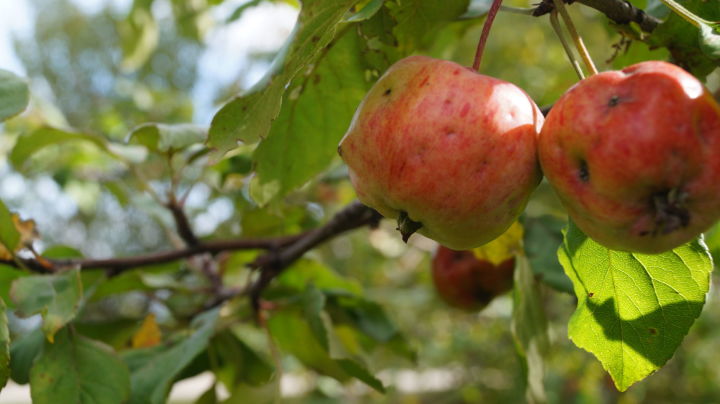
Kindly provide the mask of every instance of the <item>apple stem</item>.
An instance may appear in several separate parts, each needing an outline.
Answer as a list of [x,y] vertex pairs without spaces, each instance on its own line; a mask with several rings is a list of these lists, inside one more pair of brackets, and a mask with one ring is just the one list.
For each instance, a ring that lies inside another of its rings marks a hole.
[[597,69],[594,64],[585,45],[574,24],[567,10],[564,5],[563,0],[554,0],[555,7],[561,16],[570,34],[579,53],[591,75],[598,73]]
[[490,29],[501,5],[502,0],[494,0],[488,12],[486,19],[484,23],[483,28],[480,39],[478,43],[472,68],[476,71],[479,71],[479,69],[484,49],[489,35]]
[[406,244],[412,234],[413,234],[422,227],[422,223],[416,222],[410,219],[406,211],[400,211],[397,221],[398,227],[395,229],[401,232],[402,239]]
[[558,19],[556,10],[553,10],[550,14],[550,21],[553,28],[558,38],[559,39],[568,58],[580,80],[583,80],[585,77],[584,73],[581,68],[580,63],[577,59],[570,46],[562,30],[562,28]]

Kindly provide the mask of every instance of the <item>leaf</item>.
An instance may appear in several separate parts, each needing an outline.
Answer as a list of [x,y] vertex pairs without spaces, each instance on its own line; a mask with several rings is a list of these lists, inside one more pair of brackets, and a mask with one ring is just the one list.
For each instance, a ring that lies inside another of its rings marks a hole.
[[272,122],[279,114],[285,88],[298,73],[314,62],[321,52],[334,37],[338,26],[345,14],[358,0],[305,0],[292,35],[273,63],[271,69],[262,80],[247,93],[235,98],[222,107],[212,120],[208,142],[209,146],[216,149],[216,156],[220,157],[237,146],[238,141],[252,143],[268,134]]
[[153,0],[145,0],[143,1],[135,1],[132,9],[125,20],[118,23],[118,31],[120,35],[123,58],[121,66],[125,71],[133,71],[139,68],[151,57],[157,46],[159,41],[159,27],[152,14],[151,8]]
[[387,343],[398,335],[398,331],[396,327],[388,317],[383,307],[378,304],[359,297],[343,295],[334,296],[330,295],[330,304],[339,306],[349,317],[354,326],[370,337],[379,342]]
[[151,151],[164,153],[180,151],[192,145],[204,142],[206,138],[206,133],[204,129],[192,124],[176,124],[172,125],[155,123],[148,123],[133,129],[129,136],[130,143],[140,144],[146,147]]
[[317,68],[308,75],[302,75],[293,80],[289,88],[289,95],[284,102],[280,114],[274,123],[268,137],[261,142],[253,156],[257,174],[251,185],[251,195],[258,204],[264,205],[276,198],[282,197],[290,191],[301,186],[326,168],[337,155],[337,145],[348,128],[356,108],[363,98],[371,83],[367,80],[366,71],[369,67],[364,63],[361,48],[361,39],[351,30],[339,39],[319,62]]
[[337,362],[348,374],[363,382],[380,393],[385,393],[385,388],[380,380],[373,376],[366,368],[355,361],[350,359],[338,359]]
[[366,20],[372,18],[382,7],[384,0],[364,0],[352,7],[348,13],[345,18],[345,22],[358,22]]
[[152,347],[160,344],[162,337],[161,331],[157,324],[154,314],[150,313],[145,318],[141,326],[133,336],[132,339],[132,348],[137,348]]
[[[671,61],[690,71],[694,75],[702,80],[720,64],[720,60],[707,54],[708,51],[712,52],[707,46],[701,44],[702,34],[699,29],[691,24],[675,13],[671,13],[652,33],[646,42],[652,46],[664,46],[671,52]],[[687,0],[682,3],[691,13],[705,20],[714,21],[720,20],[720,9],[716,1],[694,0]]]
[[8,324],[8,320],[6,312],[6,307],[3,299],[0,297],[0,392],[3,388],[10,377],[11,370],[10,365],[10,340]]
[[563,237],[562,230],[566,224],[566,220],[562,220],[550,215],[544,215],[537,218],[526,217],[524,221],[525,231],[523,243],[525,254],[533,271],[543,282],[559,291],[573,294],[573,285],[558,261],[556,253],[557,249],[562,243]]
[[22,169],[29,161],[31,156],[38,151],[46,147],[51,145],[74,141],[83,141],[92,143],[100,149],[105,151],[109,151],[106,139],[99,136],[78,132],[74,132],[46,126],[35,130],[26,136],[20,136],[17,141],[10,154],[9,159],[12,165],[17,169]]
[[400,49],[406,54],[429,45],[439,29],[458,18],[468,10],[469,0],[450,0],[442,1],[406,0],[408,1],[387,2],[385,6],[390,9],[392,15],[397,22],[394,32],[399,44]]
[[564,243],[558,251],[559,260],[573,283],[579,305],[570,320],[568,334],[576,345],[594,354],[612,377],[618,389],[622,391],[663,366],[676,350],[703,307],[709,287],[709,276],[713,267],[711,258],[702,238],[662,254],[648,255],[609,250],[584,235],[572,222],[565,235]]
[[33,403],[40,404],[74,403],[79,404],[114,404],[126,401],[130,393],[130,383],[128,369],[109,347],[100,343],[78,335],[73,335],[66,329],[58,333],[55,343],[46,343],[42,352],[31,369],[30,376],[31,395]]
[[11,299],[9,294],[12,283],[15,279],[22,277],[29,276],[28,272],[12,267],[5,265],[0,265],[0,299],[3,299],[8,307],[9,308],[14,310],[15,306]]
[[[720,61],[720,34],[717,33],[719,29],[716,26],[715,30],[714,28],[706,24],[701,24],[700,31],[699,30],[700,38],[700,47],[704,54],[710,58]],[[720,65],[720,62],[717,64]]]
[[[206,348],[209,340],[213,333],[219,310],[214,309],[196,317],[193,322],[194,332],[187,338],[167,349],[162,349],[163,347],[146,348],[142,351],[136,353],[148,353],[139,360],[136,356],[134,361],[135,365],[130,365],[132,372],[131,379],[132,393],[128,404],[161,404],[166,402],[167,395],[171,384],[181,371],[190,364],[192,360]],[[133,351],[127,351],[123,357],[127,364]]]
[[29,90],[27,84],[24,80],[13,73],[0,68],[0,122],[4,121],[24,111],[28,104],[29,100]]
[[543,301],[537,284],[527,258],[521,254],[517,256],[516,269],[514,273],[513,311],[511,327],[515,344],[516,350],[521,358],[524,372],[526,377],[526,399],[528,403],[542,403],[547,401],[543,383],[544,375],[544,357],[549,349],[548,323],[543,308]]
[[4,203],[0,200],[0,242],[2,249],[0,249],[0,258],[5,259],[12,259],[12,254],[20,244],[21,236],[20,231],[17,229],[15,217],[8,209]]
[[480,260],[490,261],[493,265],[497,266],[515,255],[522,250],[523,226],[516,220],[505,232],[495,239],[488,243],[472,250],[473,254]]
[[10,295],[17,308],[18,314],[22,316],[28,316],[40,313],[43,318],[42,330],[49,341],[53,342],[55,333],[75,317],[80,306],[83,294],[82,286],[79,269],[73,269],[63,273],[48,275],[28,276],[15,280],[11,288]]
[[[33,241],[39,238],[34,220],[22,220],[17,213],[12,213],[10,216],[10,221],[19,235],[19,239],[10,250],[6,247],[2,236],[0,236],[0,259],[5,259],[9,260],[13,258],[16,252],[23,248],[31,245]],[[10,231],[9,236],[8,243],[13,243],[14,232],[11,231],[13,230],[5,229]],[[0,217],[6,217],[6,213],[0,213]],[[7,210],[4,206],[0,207],[0,211]],[[0,233],[3,233],[2,226],[0,224]]]
[[43,333],[38,327],[36,329],[26,334],[19,336],[15,336],[10,347],[10,358],[11,374],[12,380],[19,384],[27,384],[29,381],[31,369],[36,357],[40,354],[45,340]]
[[313,334],[324,350],[328,352],[329,348],[328,336],[321,315],[325,305],[325,295],[318,289],[311,285],[309,285],[302,297],[303,314]]
[[332,290],[342,290],[359,296],[362,292],[362,287],[356,279],[350,279],[342,277],[330,268],[317,261],[308,259],[300,259],[294,263],[275,280],[276,285],[292,289],[298,292],[305,290],[308,284],[312,283],[316,287],[325,291]]
[[274,373],[273,367],[235,334],[229,330],[225,330],[220,332],[212,338],[208,352],[212,355],[210,360],[217,363],[214,370],[218,380],[223,382],[227,386],[231,386],[240,384],[257,385],[261,385],[269,383]]

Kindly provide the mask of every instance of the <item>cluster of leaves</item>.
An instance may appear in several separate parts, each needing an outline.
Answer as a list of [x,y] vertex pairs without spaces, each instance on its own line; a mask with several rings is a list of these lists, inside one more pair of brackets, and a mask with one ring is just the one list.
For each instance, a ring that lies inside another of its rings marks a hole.
[[[217,301],[226,292],[240,290],[258,276],[245,267],[256,258],[258,250],[194,255],[190,258],[137,267],[82,267],[82,247],[50,246],[37,253],[35,223],[23,221],[0,203],[0,301],[12,318],[41,316],[41,326],[28,332],[11,331],[3,309],[0,321],[0,382],[29,383],[35,402],[164,402],[173,382],[210,370],[230,394],[226,402],[270,402],[278,395],[281,372],[289,356],[304,367],[341,382],[356,380],[381,393],[386,388],[376,375],[379,370],[415,361],[415,352],[360,276],[345,276],[361,265],[391,267],[392,243],[368,242],[367,234],[350,246],[325,246],[291,265],[263,292],[258,319],[241,292]],[[13,168],[29,179],[48,174],[66,189],[98,187],[126,210],[141,208],[157,227],[168,229],[169,239],[137,248],[143,250],[191,248],[197,241],[194,230],[177,217],[177,208],[199,219],[205,208],[192,211],[183,205],[198,187],[207,191],[203,204],[230,203],[232,212],[206,233],[214,239],[271,237],[299,233],[320,226],[326,214],[353,200],[335,149],[364,94],[391,63],[416,51],[468,62],[479,23],[490,2],[461,0],[304,0],[294,30],[261,81],[224,104],[208,129],[181,122],[190,120],[182,105],[148,114],[160,122],[123,122],[128,131],[103,135],[62,125],[45,113],[34,119],[8,121],[5,130],[16,135],[7,157]],[[707,245],[701,240],[655,256],[610,251],[587,238],[567,220],[547,184],[542,184],[524,216],[524,252],[517,259],[512,328],[515,347],[527,378],[527,399],[543,401],[543,357],[548,351],[548,325],[542,302],[542,284],[576,296],[578,304],[567,329],[573,342],[596,355],[621,391],[663,366],[676,350],[703,307],[713,266]],[[692,25],[652,0],[631,2],[664,21],[650,34],[631,24],[611,27],[633,42],[611,62],[617,66],[651,58],[670,58],[703,79],[720,64],[713,25]],[[122,70],[139,75],[161,48],[162,30],[152,13],[153,1],[136,0],[127,16],[119,22],[123,47]],[[199,42],[204,36],[202,19],[222,0],[193,2],[170,1],[180,36]],[[28,84],[11,73],[0,71],[0,121],[22,113],[29,101]],[[710,2],[690,0],[683,5],[706,22],[720,20],[720,10]],[[549,104],[568,85],[554,76],[568,76],[567,71],[547,76],[555,86],[534,98]],[[99,130],[140,114],[96,118]],[[252,0],[236,9],[228,23],[262,2]],[[215,384],[198,401],[217,402]],[[710,251],[719,250],[720,239],[709,237]]]

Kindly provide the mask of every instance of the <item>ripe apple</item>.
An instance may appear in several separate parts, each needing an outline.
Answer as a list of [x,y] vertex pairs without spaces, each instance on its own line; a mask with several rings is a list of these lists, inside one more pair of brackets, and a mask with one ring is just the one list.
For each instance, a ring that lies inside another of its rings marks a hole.
[[452,62],[421,56],[412,56],[397,62],[374,85],[360,105],[338,150],[349,168],[350,177],[360,201],[388,217],[397,219],[404,241],[416,230],[428,237],[454,249],[469,249],[484,244],[504,232],[523,210],[530,195],[541,179],[536,153],[536,139],[543,121],[542,113],[527,94],[513,84],[481,74]]
[[538,145],[539,156],[544,173],[557,192],[572,219],[583,232],[600,243],[612,249],[645,253],[659,253],[686,243],[710,227],[720,216],[720,105],[695,77],[675,65],[657,61],[649,61],[633,65],[620,71],[609,71],[592,76],[578,83],[563,95],[552,108],[543,126]]
[[480,310],[484,307],[495,297],[512,289],[515,263],[514,257],[509,258],[496,265],[490,261],[478,259],[472,251],[456,251],[440,245],[432,262],[432,274],[435,287],[440,297],[451,306],[470,311]]

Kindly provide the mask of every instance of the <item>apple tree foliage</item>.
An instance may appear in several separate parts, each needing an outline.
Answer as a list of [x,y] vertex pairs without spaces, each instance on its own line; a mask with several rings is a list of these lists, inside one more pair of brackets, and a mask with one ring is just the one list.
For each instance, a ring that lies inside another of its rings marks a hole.
[[[26,79],[0,69],[0,120],[5,121],[2,150],[10,169],[4,171],[30,184],[49,180],[64,193],[75,195],[78,211],[60,218],[27,217],[24,201],[15,195],[0,204],[0,382],[29,383],[34,402],[163,403],[176,382],[209,370],[215,382],[197,402],[219,402],[216,386],[224,386],[226,403],[273,402],[279,397],[283,372],[303,372],[318,378],[313,395],[328,397],[327,379],[379,402],[401,394],[389,375],[393,369],[412,368],[438,351],[429,328],[449,326],[450,309],[434,303],[428,273],[432,243],[415,236],[408,246],[399,244],[390,224],[362,217],[355,225],[322,227],[355,198],[335,150],[365,92],[394,61],[417,52],[469,64],[489,0],[307,0],[287,3],[299,8],[297,23],[282,48],[275,55],[260,55],[268,69],[251,88],[225,88],[207,127],[191,124],[189,94],[197,73],[189,63],[207,38],[205,20],[224,0],[186,1],[135,0],[125,15],[97,14],[95,22],[110,21],[118,27],[110,37],[89,34],[67,1],[68,22],[59,28],[71,37],[89,38],[95,53],[114,47],[114,59],[96,61],[91,72],[78,57],[68,61],[70,72],[60,76],[49,61],[24,57],[32,74]],[[542,183],[522,216],[523,250],[518,252],[511,322],[505,323],[520,364],[513,373],[531,403],[558,397],[548,357],[567,339],[596,357],[620,392],[662,368],[677,351],[706,304],[715,254],[720,252],[720,231],[714,230],[688,244],[655,256],[612,251],[594,242],[569,222],[547,183]],[[629,8],[623,0],[592,9],[597,2],[581,0],[570,6],[593,52],[607,70],[650,59],[672,60],[711,85],[718,86],[720,8],[715,1],[682,1],[691,18],[672,12],[658,0],[630,1],[650,25],[617,17]],[[575,81],[545,17],[530,17],[527,1],[506,1],[524,16],[502,11],[491,36],[481,71],[521,84],[540,105],[549,105]],[[58,106],[32,96],[34,77],[46,75]],[[244,14],[272,0],[252,0],[238,6],[218,25],[241,22]],[[82,86],[104,86],[90,79],[99,70],[112,79],[113,91],[95,94]],[[171,30],[155,17],[154,3],[167,3],[172,13]],[[196,231],[216,207],[231,206],[210,230]],[[467,361],[481,363],[494,354],[492,347],[478,354],[469,338]],[[563,318],[568,330],[557,326],[557,299],[577,306]],[[37,36],[49,38],[51,21],[38,19]],[[91,257],[100,237],[108,240],[103,251],[107,260]],[[443,331],[452,334],[491,331],[482,327]],[[123,237],[112,226],[135,227],[135,234]],[[66,236],[79,226],[86,230],[84,239]],[[480,399],[477,390],[465,390],[464,400]],[[97,207],[101,200],[114,206],[114,214]],[[185,203],[200,188],[200,204]],[[415,322],[403,320],[403,313],[417,311]],[[330,233],[306,245],[323,228]]]

